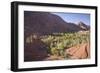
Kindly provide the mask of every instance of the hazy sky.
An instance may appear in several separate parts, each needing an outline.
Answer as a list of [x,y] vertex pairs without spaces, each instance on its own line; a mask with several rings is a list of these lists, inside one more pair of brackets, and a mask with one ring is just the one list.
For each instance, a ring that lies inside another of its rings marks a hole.
[[76,23],[76,24],[81,21],[88,25],[90,25],[90,14],[77,13],[64,13],[59,12],[55,13],[52,13],[58,15],[59,16],[64,20],[67,22],[69,22]]

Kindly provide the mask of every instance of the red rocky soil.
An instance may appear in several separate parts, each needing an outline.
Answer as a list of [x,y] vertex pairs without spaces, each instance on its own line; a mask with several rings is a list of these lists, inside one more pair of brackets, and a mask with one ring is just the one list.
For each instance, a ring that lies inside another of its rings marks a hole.
[[83,59],[90,58],[90,47],[89,43],[87,44],[83,44],[72,47],[68,49],[67,48],[65,53],[70,56],[68,57],[71,59]]

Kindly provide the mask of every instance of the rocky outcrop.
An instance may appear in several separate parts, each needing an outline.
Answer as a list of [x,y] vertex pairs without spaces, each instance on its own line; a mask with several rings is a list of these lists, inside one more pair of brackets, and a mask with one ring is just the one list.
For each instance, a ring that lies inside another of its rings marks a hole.
[[69,56],[70,59],[83,59],[90,58],[90,47],[89,43],[87,44],[83,44],[72,47],[68,49],[67,48],[65,53]]
[[90,26],[85,24],[86,23],[80,22],[79,21],[78,25],[81,29],[86,31],[90,29]]

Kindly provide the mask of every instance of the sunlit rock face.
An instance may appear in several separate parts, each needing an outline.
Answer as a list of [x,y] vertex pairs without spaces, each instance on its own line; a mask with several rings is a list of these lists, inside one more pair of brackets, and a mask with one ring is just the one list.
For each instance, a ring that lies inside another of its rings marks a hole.
[[84,44],[81,44],[70,48],[66,49],[66,52],[64,53],[68,54],[70,59],[83,59],[90,58],[90,44],[88,43]]

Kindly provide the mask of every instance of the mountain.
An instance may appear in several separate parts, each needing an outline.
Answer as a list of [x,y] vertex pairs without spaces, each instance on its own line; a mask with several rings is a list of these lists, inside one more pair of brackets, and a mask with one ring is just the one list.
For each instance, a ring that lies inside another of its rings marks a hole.
[[81,28],[75,24],[74,23],[70,23],[66,22],[60,17],[51,13],[47,12],[37,12],[25,11],[24,14],[24,27],[25,35],[29,35],[33,33],[38,34],[49,34],[63,32],[76,32],[82,30],[82,28]]
[[82,22],[79,22],[78,25],[82,30],[89,30],[90,28],[91,27]]

